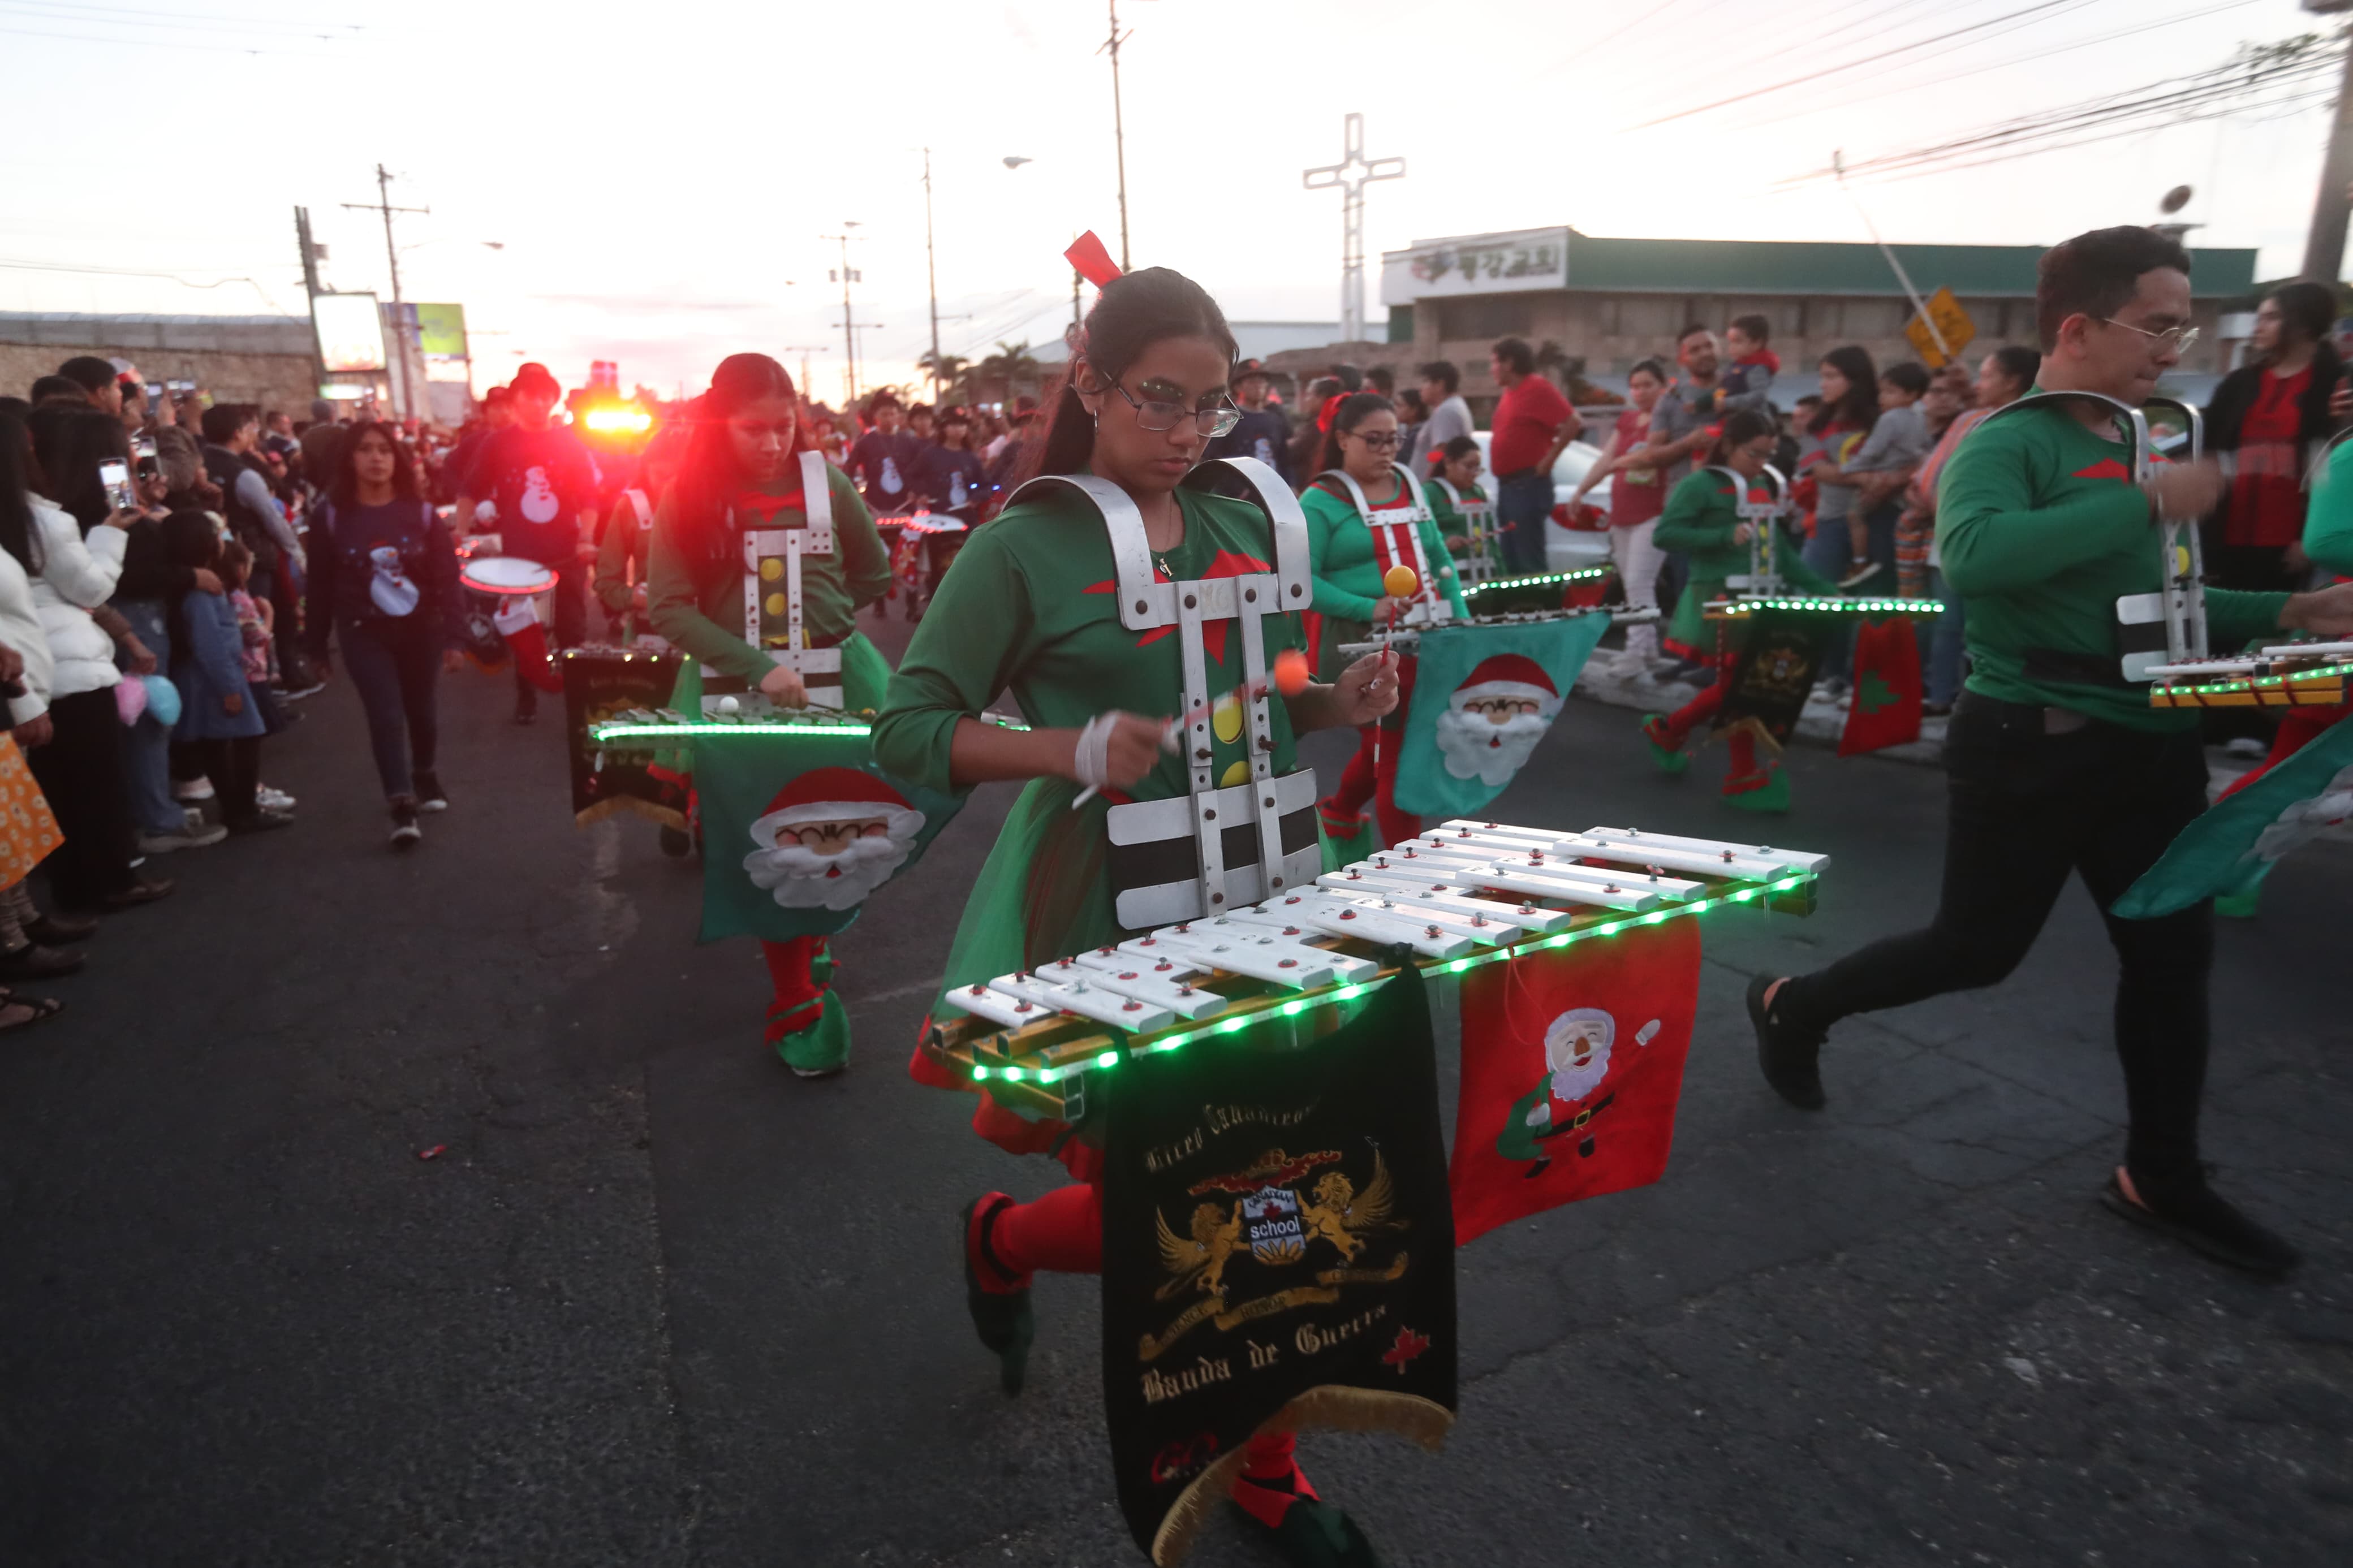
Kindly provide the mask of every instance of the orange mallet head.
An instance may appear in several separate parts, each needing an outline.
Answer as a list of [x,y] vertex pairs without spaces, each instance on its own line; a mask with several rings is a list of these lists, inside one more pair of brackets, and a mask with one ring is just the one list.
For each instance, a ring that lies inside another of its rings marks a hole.
[[1296,697],[1303,691],[1309,683],[1311,672],[1308,659],[1303,651],[1293,648],[1278,651],[1273,663],[1273,680],[1278,692],[1286,697]]
[[1401,564],[1391,566],[1384,574],[1382,580],[1384,593],[1393,598],[1410,598],[1419,587],[1419,579],[1413,568]]

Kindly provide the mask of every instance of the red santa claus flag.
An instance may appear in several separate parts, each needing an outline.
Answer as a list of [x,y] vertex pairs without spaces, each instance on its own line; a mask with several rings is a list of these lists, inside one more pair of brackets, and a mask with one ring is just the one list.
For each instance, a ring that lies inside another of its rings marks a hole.
[[1451,1174],[1458,1245],[1504,1224],[1557,1205],[1654,1182],[1665,1170],[1693,1025],[1701,945],[1697,919],[1680,918],[1470,971],[1461,984],[1461,1089]]

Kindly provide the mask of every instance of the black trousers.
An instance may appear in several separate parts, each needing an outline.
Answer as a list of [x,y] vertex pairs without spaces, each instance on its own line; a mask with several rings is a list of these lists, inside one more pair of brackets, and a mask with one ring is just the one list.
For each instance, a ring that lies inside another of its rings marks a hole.
[[256,798],[259,773],[259,756],[262,736],[225,739],[207,739],[197,742],[206,775],[213,783],[225,822],[234,825],[251,821],[259,812]]
[[122,730],[112,689],[100,689],[53,700],[49,710],[54,728],[51,742],[28,751],[27,759],[64,836],[64,843],[46,861],[55,900],[66,911],[86,911],[132,885],[134,831],[121,743]]
[[2116,1047],[2125,1072],[2130,1122],[2126,1162],[2136,1174],[2158,1179],[2196,1171],[2198,1119],[2209,1047],[2208,984],[2211,958],[2211,903],[2201,903],[2158,921],[2125,921],[2104,912],[2205,807],[2206,771],[2198,732],[2147,733],[2095,723],[2063,735],[2045,734],[2042,709],[1999,702],[1964,692],[1948,728],[1946,760],[1951,797],[1942,891],[1935,921],[1925,929],[1877,942],[1784,987],[1776,1009],[1794,1026],[1824,1028],[1851,1015],[1897,1007],[1948,992],[1989,986],[2006,977],[2027,953],[2072,873],[2079,875],[2102,911],[2120,962],[2114,1016]]
[[438,750],[438,685],[441,652],[423,613],[398,619],[364,622],[340,620],[338,629],[345,669],[365,710],[373,753],[386,800],[415,794],[415,775],[436,771]]

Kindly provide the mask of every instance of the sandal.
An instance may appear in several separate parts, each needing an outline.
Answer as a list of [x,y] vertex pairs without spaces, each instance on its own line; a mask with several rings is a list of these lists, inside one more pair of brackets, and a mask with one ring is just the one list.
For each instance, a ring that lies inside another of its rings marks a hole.
[[63,950],[29,941],[24,947],[0,954],[0,980],[32,980],[67,975],[79,971],[86,963],[86,955],[77,951]]
[[[0,1034],[28,1027],[55,1017],[65,1010],[65,1002],[55,998],[24,996],[12,992],[0,993]],[[11,1020],[5,1016],[13,1008],[26,1008],[27,1016]]]

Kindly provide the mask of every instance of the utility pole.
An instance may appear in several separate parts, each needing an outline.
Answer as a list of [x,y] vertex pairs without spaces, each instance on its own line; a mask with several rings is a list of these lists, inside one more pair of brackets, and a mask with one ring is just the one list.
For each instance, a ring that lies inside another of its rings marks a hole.
[[307,208],[298,205],[293,210],[306,292],[306,310],[311,317],[313,334],[314,379],[320,385],[314,395],[323,395],[325,374],[322,345],[318,341],[315,314],[315,299],[322,291],[317,265],[321,253],[312,238]]
[[1842,150],[1833,150],[1832,166],[1841,191],[1847,195],[1874,244],[1879,248],[1911,305],[1947,363],[1952,363],[1956,357],[1922,297],[1894,251],[1881,237],[1868,213],[1844,180]]
[[1343,193],[1344,240],[1341,296],[1341,341],[1358,342],[1364,333],[1364,185],[1370,182],[1402,178],[1406,172],[1405,159],[1393,157],[1367,160],[1363,153],[1363,115],[1351,111],[1344,120],[1344,157],[1337,164],[1303,171],[1303,183],[1306,189],[1340,188]]
[[408,339],[392,221],[394,213],[429,214],[429,207],[396,207],[389,203],[389,184],[393,177],[380,162],[375,170],[380,191],[377,204],[340,204],[349,210],[375,210],[381,215],[385,231],[392,297],[395,346],[399,369],[402,411],[405,417],[416,417],[416,402],[408,350]]
[[1097,51],[1109,54],[1114,104],[1114,130],[1121,243],[1120,263],[1123,273],[1130,268],[1127,194],[1124,176],[1124,124],[1119,71],[1119,52],[1123,38],[1116,14],[1116,0],[1107,0],[1109,14],[1109,30],[1106,43]]
[[933,400],[935,405],[940,401],[940,348],[932,195],[933,191],[929,147],[925,147],[923,183],[925,198],[927,279],[930,294],[930,306]]
[[[2347,186],[2353,182],[2353,30],[2347,31],[2344,66],[2330,123],[2330,132],[2302,268],[2303,277],[2335,288],[2343,266],[2348,215],[2353,204]],[[2353,0],[2303,0],[2303,10],[2318,15],[2336,15],[2353,8]]]
[[841,264],[839,270],[839,279],[842,285],[844,317],[842,325],[846,359],[846,402],[854,404],[857,395],[857,349],[854,335],[850,286],[860,276],[849,264],[847,246],[853,237],[847,231],[860,226],[857,220],[845,220],[842,234],[819,237],[838,241],[841,248]]
[[808,355],[830,351],[828,345],[783,345],[782,353],[800,354],[800,376],[797,388],[800,395],[805,400],[812,395]]

